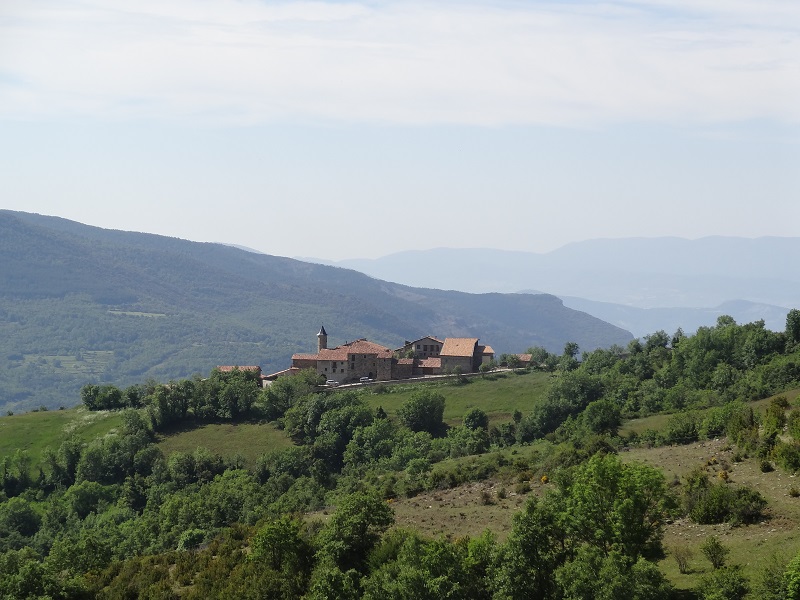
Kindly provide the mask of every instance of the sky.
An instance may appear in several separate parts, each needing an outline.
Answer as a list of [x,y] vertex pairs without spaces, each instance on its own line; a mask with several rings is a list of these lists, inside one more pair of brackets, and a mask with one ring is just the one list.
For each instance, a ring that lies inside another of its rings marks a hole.
[[102,227],[241,245],[275,255],[328,259],[373,258],[404,250],[440,247],[480,247],[543,252],[583,239],[654,236],[796,236],[800,219],[800,2],[789,0],[436,1],[288,2],[236,0],[5,0],[0,3],[0,208],[54,215]]

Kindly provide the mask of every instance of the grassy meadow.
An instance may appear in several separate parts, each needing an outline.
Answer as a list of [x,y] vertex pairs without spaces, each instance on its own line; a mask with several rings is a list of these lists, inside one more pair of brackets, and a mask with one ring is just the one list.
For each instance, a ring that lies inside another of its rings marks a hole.
[[55,449],[70,435],[75,435],[87,442],[107,434],[122,423],[119,413],[107,411],[92,412],[82,407],[54,411],[40,411],[0,417],[0,457],[14,454],[18,449],[28,451],[34,465],[38,464],[44,450],[48,447]]
[[546,373],[518,371],[497,373],[467,379],[460,383],[444,380],[428,383],[418,383],[406,385],[394,385],[383,388],[386,393],[373,393],[380,387],[372,386],[364,398],[372,408],[382,407],[388,415],[393,416],[399,407],[419,388],[428,388],[440,393],[445,397],[444,421],[451,426],[460,425],[465,414],[473,408],[478,407],[486,412],[491,424],[510,421],[514,411],[519,410],[524,414],[530,411],[531,407],[545,395],[552,376]]

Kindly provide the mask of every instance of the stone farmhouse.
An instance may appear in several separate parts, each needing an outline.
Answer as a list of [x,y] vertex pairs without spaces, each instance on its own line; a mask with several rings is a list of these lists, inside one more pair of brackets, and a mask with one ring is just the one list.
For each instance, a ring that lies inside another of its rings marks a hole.
[[447,338],[443,340],[430,336],[406,342],[402,348],[391,349],[362,338],[333,348],[328,348],[328,335],[323,325],[317,335],[317,353],[297,353],[292,356],[292,364],[290,368],[266,377],[271,379],[295,373],[302,369],[312,368],[327,380],[339,383],[357,382],[364,378],[379,381],[406,379],[417,376],[446,374],[459,370],[464,373],[476,372],[483,363],[493,360],[494,352],[490,346],[480,345],[478,338]]

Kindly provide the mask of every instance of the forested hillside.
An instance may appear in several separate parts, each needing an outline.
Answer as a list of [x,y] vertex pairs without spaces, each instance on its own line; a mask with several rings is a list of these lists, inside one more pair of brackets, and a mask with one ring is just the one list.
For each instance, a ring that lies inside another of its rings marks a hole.
[[[321,389],[311,370],[260,391],[248,371],[212,372],[210,377],[130,386],[86,386],[76,420],[112,407],[118,427],[87,441],[84,430],[65,429],[37,459],[21,449],[0,452],[0,597],[21,598],[404,598],[503,599],[690,598],[725,600],[793,598],[800,575],[800,538],[795,535],[769,540],[766,532],[781,527],[794,532],[800,509],[790,499],[764,493],[739,478],[743,464],[755,464],[767,478],[800,471],[800,409],[781,393],[800,387],[800,311],[790,311],[785,332],[770,332],[760,323],[740,325],[727,317],[693,335],[654,333],[643,342],[578,354],[570,343],[558,354],[531,347],[543,372],[518,371],[488,374],[483,378],[401,386],[357,386],[348,390]],[[512,526],[465,537],[428,538],[413,527],[395,527],[395,504],[414,502],[417,523],[427,522],[433,507],[416,497],[442,502],[438,492],[489,479],[499,482],[494,493],[484,492],[474,513],[515,507]],[[676,465],[645,466],[624,456],[647,449],[707,441],[720,451],[682,469],[683,476],[669,481],[660,469]],[[231,432],[225,447],[176,450],[174,440],[196,429],[247,423],[246,433]],[[285,435],[287,443],[249,459],[228,441],[252,434],[251,426],[261,427],[265,435]],[[620,434],[622,420],[663,414],[661,427]],[[665,546],[665,530],[677,522],[701,527],[672,547]],[[50,415],[41,413],[0,417],[0,431],[9,432],[16,423]],[[445,419],[448,403],[459,405],[459,418]],[[744,529],[744,535],[718,537],[734,529]],[[666,568],[667,552],[679,570]],[[692,556],[708,558],[703,568]],[[749,401],[766,400],[763,409]]]
[[565,308],[559,299],[545,295],[470,294],[412,288],[376,280],[353,271],[252,253],[218,244],[199,243],[153,235],[99,229],[57,218],[0,210],[0,409],[20,411],[44,405],[51,408],[77,404],[79,388],[85,383],[108,382],[127,385],[153,378],[160,381],[203,373],[218,364],[260,364],[266,372],[287,367],[292,353],[314,349],[319,325],[324,322],[335,344],[362,337],[396,348],[405,340],[422,335],[478,337],[499,352],[518,352],[534,344],[557,350],[567,341],[576,341],[586,350],[629,341],[631,334],[580,312]]

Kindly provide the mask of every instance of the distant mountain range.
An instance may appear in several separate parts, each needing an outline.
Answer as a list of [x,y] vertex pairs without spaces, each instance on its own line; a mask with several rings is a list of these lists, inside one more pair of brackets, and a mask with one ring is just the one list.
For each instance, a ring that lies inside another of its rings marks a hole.
[[[220,244],[199,243],[154,235],[101,229],[54,217],[0,210],[0,410],[24,410],[42,405],[51,407],[76,405],[82,384],[103,381],[123,386],[153,378],[160,381],[206,373],[219,364],[259,364],[268,372],[288,366],[291,353],[313,350],[320,324],[324,324],[334,345],[363,336],[393,348],[422,335],[478,337],[499,352],[520,352],[535,344],[560,353],[566,341],[576,341],[584,351],[629,342],[631,333],[580,311],[568,308],[555,296],[540,294],[478,294],[413,287],[384,281],[350,270],[250,252]],[[465,259],[450,265],[468,273],[473,266]]]
[[[638,337],[659,329],[669,330],[679,325],[689,332],[701,325],[712,325],[720,314],[729,314],[739,321],[764,319],[768,327],[783,330],[787,309],[800,306],[800,270],[792,269],[794,258],[800,256],[800,238],[759,238],[711,237],[694,240],[667,237],[651,238],[601,239],[569,244],[555,251],[543,254],[485,249],[438,249],[402,252],[376,259],[353,259],[327,263],[360,271],[374,277],[405,284],[481,293],[486,291],[551,293],[563,299],[567,306],[579,309],[630,330]],[[469,269],[453,268],[468,263]]]

